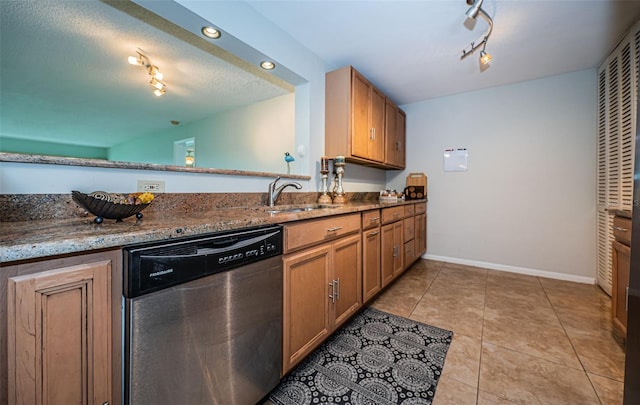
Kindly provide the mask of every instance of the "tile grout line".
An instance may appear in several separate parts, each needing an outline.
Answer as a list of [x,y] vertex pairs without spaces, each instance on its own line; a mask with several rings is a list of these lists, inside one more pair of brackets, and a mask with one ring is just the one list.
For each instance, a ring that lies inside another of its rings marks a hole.
[[413,314],[413,313],[417,307],[429,290],[435,281],[439,276],[441,271],[444,266],[444,262],[442,262],[442,264],[438,270],[436,275],[432,281],[430,282],[426,288],[423,293],[413,306],[410,312],[409,313],[409,319]]
[[[543,286],[541,284],[537,276],[535,276],[545,296],[545,298],[549,304],[559,322],[563,332],[568,340],[572,350],[573,350],[580,365],[581,366],[577,367],[566,364],[559,360],[539,356],[541,355],[530,353],[524,352],[510,347],[495,343],[487,342],[489,344],[496,347],[525,355],[536,359],[541,360],[565,367],[575,370],[580,371],[586,371],[578,355],[576,350],[563,325],[553,305],[550,301]],[[483,326],[484,324],[484,318],[483,320]]]
[[481,373],[484,341],[484,329],[486,309],[487,304],[488,282],[488,278],[489,274],[488,270],[484,270],[486,271],[485,276],[485,288],[483,304],[482,313],[482,323],[480,343],[480,355],[478,365],[478,374],[476,396],[476,405],[477,405],[479,400],[480,386]]
[[563,331],[565,334],[582,368],[582,370],[590,385],[596,397],[601,405],[605,405],[589,376],[583,361],[578,353],[577,349],[575,348],[574,343],[566,329],[564,323],[557,310],[556,307],[550,299],[547,293],[547,290],[541,282],[539,277],[536,277],[545,295],[545,297],[551,306],[561,326]]

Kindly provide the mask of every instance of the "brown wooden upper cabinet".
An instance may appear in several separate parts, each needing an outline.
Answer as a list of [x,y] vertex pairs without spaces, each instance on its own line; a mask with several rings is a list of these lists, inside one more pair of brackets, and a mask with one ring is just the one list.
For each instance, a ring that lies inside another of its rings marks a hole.
[[326,74],[325,117],[325,154],[331,158],[342,154],[348,162],[388,169],[405,169],[405,114],[362,75],[351,66],[347,66]]
[[405,141],[406,137],[405,133],[406,117],[405,113],[399,108],[387,97],[385,108],[385,157],[384,162],[388,167],[403,169],[405,168]]

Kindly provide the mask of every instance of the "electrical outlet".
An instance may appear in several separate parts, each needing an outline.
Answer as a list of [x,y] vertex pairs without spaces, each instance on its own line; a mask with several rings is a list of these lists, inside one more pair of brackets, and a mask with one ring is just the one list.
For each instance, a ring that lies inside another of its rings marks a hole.
[[165,189],[165,182],[161,180],[137,180],[137,192],[164,193]]

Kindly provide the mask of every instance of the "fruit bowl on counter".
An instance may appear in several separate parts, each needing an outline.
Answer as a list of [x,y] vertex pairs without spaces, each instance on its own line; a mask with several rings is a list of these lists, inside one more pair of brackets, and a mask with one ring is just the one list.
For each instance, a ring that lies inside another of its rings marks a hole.
[[72,199],[80,206],[95,216],[94,222],[98,224],[102,223],[104,219],[114,219],[119,223],[125,218],[135,215],[139,220],[143,216],[141,211],[147,207],[154,198],[153,194],[147,192],[143,193],[132,193],[127,195],[115,193],[109,193],[101,191],[97,191],[87,194],[74,190],[72,193]]

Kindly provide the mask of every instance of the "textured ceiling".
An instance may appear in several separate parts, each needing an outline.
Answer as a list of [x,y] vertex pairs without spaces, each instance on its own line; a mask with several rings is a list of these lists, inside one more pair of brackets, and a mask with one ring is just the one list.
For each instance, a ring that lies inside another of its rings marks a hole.
[[337,68],[351,64],[397,103],[404,104],[447,95],[596,67],[601,63],[640,15],[640,1],[590,0],[484,0],[482,7],[494,20],[494,29],[486,50],[494,57],[490,68],[481,73],[477,54],[460,61],[461,51],[473,42],[481,41],[487,29],[487,23],[479,17],[472,31],[465,26],[465,12],[469,7],[464,0],[389,0],[367,1],[304,0],[294,1],[248,0],[254,9],[279,26],[324,60]]
[[[45,0],[9,1],[1,0],[0,5],[0,47],[1,123],[3,136],[103,147],[115,145],[136,136],[171,127],[171,119],[183,124],[206,117],[215,112],[271,98],[291,91],[260,79],[254,75],[138,20],[97,0]],[[163,73],[168,93],[159,98],[152,94],[153,89],[148,83],[150,77],[144,68],[128,64],[127,57],[135,54],[140,48]]]

